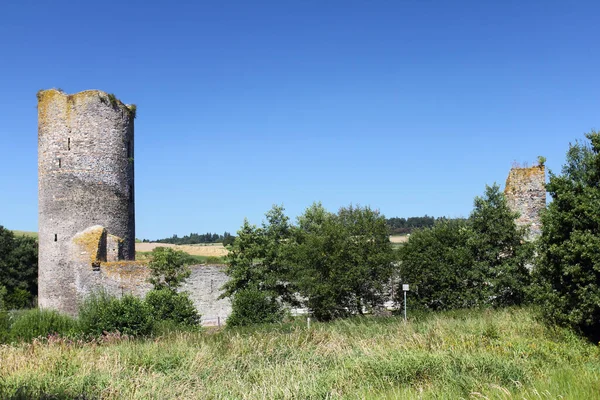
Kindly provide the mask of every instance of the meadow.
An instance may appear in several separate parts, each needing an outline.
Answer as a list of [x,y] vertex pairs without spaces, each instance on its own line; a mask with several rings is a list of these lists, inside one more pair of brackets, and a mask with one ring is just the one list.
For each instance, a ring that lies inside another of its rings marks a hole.
[[25,343],[0,346],[0,398],[162,399],[167,398],[194,399],[326,399],[330,398],[437,399],[479,398],[484,399],[600,399],[600,348],[567,329],[546,326],[539,321],[536,313],[530,309],[499,310],[471,310],[419,315],[407,323],[398,317],[379,318],[371,317],[355,318],[327,323],[314,323],[308,328],[304,320],[283,324],[197,332],[174,332],[153,338],[130,339],[117,335],[82,341],[52,337]]

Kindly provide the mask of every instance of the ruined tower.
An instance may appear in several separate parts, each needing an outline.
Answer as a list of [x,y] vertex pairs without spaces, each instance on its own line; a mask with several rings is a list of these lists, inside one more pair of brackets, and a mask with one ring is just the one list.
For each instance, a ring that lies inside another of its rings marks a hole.
[[546,206],[545,171],[544,165],[540,165],[527,168],[514,167],[510,170],[505,187],[505,195],[510,209],[520,214],[516,221],[517,226],[528,226],[530,230],[529,235],[529,239],[534,239],[541,234],[541,226],[540,213]]
[[[99,268],[95,261],[133,260],[135,255],[134,166],[133,162],[135,106],[125,105],[112,95],[96,90],[90,90],[68,95],[59,90],[52,89],[38,92],[38,167],[39,201],[39,291],[38,300],[40,307],[51,308],[71,313],[76,313],[77,302],[88,288],[90,281]],[[97,248],[87,251],[95,254],[85,254],[86,245],[84,231],[88,232],[90,227],[95,227],[94,233],[100,232],[91,246]],[[82,254],[87,257],[87,263],[81,263]]]

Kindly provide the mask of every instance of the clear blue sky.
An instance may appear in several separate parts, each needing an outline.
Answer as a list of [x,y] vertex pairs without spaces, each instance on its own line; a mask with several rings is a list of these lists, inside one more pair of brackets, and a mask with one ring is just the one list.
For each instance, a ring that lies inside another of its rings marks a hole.
[[123,102],[138,104],[136,124],[136,207],[137,237],[153,239],[192,232],[237,231],[245,217],[257,224],[272,204],[282,204],[293,219],[314,201],[320,201],[332,211],[351,203],[379,208],[386,216],[467,216],[474,197],[495,181],[503,185],[513,160],[533,162],[539,154],[547,157],[550,170],[559,171],[569,144],[593,128],[600,129],[600,2],[532,1],[338,1],[306,0],[261,2],[56,1],[4,1],[0,5],[0,188],[0,224],[12,229],[37,230],[37,90],[57,87],[71,93],[93,88],[115,93]]

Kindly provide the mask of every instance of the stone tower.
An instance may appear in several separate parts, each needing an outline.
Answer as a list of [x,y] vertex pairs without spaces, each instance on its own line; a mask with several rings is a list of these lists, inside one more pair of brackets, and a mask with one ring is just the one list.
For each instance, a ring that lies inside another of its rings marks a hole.
[[[95,271],[99,271],[99,261],[133,260],[135,255],[134,164],[134,130],[135,106],[125,105],[112,95],[98,90],[90,90],[68,95],[59,90],[52,89],[38,92],[38,161],[39,207],[39,306],[71,313],[77,312],[77,302],[88,288]],[[80,262],[86,244],[81,242],[82,234],[92,226],[99,233],[93,257],[87,259],[87,264]]]
[[545,169],[543,165],[526,168],[512,168],[509,173],[505,187],[505,195],[509,206],[511,210],[519,213],[520,215],[516,221],[517,226],[528,226],[530,230],[529,235],[529,239],[534,239],[541,234],[541,226],[540,213],[546,206]]

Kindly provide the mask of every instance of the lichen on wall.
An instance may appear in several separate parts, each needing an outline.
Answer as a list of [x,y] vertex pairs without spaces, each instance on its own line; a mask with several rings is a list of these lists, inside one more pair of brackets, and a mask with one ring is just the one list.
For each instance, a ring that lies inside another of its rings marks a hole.
[[519,213],[519,217],[515,221],[518,226],[525,226],[529,228],[529,239],[534,239],[541,234],[541,226],[540,213],[546,206],[545,169],[544,165],[540,165],[527,168],[522,168],[516,167],[511,169],[507,178],[504,192],[509,206],[514,211]]

